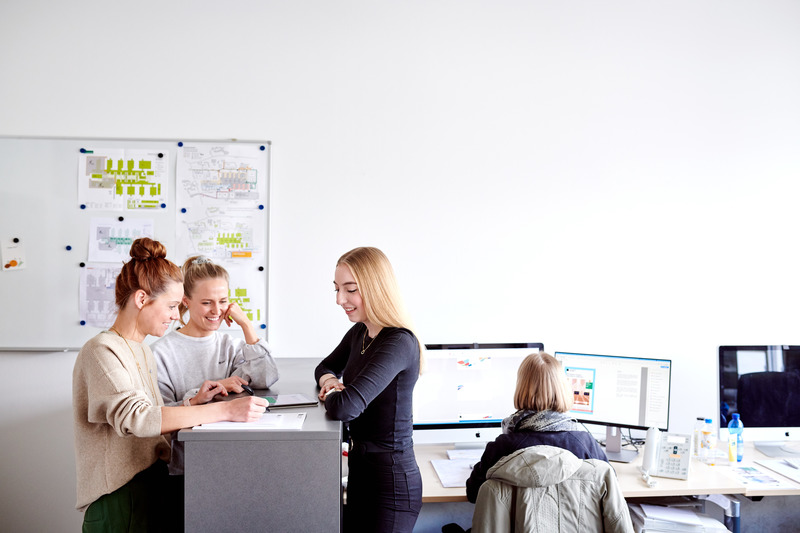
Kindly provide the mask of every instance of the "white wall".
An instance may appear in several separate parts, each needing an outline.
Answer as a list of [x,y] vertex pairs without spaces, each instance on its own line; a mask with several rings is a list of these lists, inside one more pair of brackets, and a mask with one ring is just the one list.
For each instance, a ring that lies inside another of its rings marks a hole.
[[[141,1],[124,5],[95,1],[5,0],[0,6],[0,135],[88,137],[272,139],[269,339],[280,356],[325,356],[349,325],[332,301],[332,267],[340,254],[357,245],[383,247],[394,264],[423,340],[430,342],[541,341],[549,349],[674,359],[671,430],[687,432],[695,415],[716,415],[716,346],[737,343],[799,343],[796,224],[792,218],[800,168],[800,6],[797,2],[725,0],[655,2],[578,0],[567,2],[436,0],[396,2],[340,1]],[[24,406],[16,413],[44,419],[68,410],[72,353],[44,371],[32,354],[0,354],[0,373],[44,374],[58,401],[46,412]],[[3,467],[17,478],[39,465],[33,460],[14,461],[3,446]],[[5,482],[0,497],[3,517],[28,511],[9,504]],[[75,495],[58,492],[52,508],[71,507]],[[71,447],[71,434],[53,446]],[[15,423],[2,414],[0,430]]]

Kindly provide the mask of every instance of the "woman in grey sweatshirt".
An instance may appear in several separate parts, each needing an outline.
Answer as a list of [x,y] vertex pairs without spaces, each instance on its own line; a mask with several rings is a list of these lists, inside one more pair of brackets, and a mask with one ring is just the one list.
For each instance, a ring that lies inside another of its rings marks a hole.
[[[240,393],[244,391],[243,385],[259,389],[267,389],[279,379],[278,370],[265,340],[259,338],[255,328],[241,307],[229,299],[229,276],[225,269],[202,256],[188,258],[182,268],[184,279],[184,295],[179,311],[182,328],[170,333],[153,343],[151,347],[158,364],[158,383],[165,405],[201,405],[209,402],[218,394]],[[182,475],[184,471],[183,445],[172,435],[172,458],[169,465],[170,475]],[[223,322],[228,326],[236,322],[244,332],[244,340],[218,331]],[[183,320],[188,310],[189,322]]]

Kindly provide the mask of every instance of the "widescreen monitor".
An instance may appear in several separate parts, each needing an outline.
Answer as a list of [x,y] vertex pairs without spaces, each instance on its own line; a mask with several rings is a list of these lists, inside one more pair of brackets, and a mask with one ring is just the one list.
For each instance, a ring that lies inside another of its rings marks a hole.
[[497,437],[500,433],[501,420],[515,412],[513,399],[519,365],[525,357],[532,353],[545,350],[542,343],[516,343],[476,344],[436,344],[426,345],[426,370],[420,377],[415,387],[413,401],[414,443],[453,443],[457,446],[481,446]]
[[720,428],[725,431],[733,413],[739,413],[745,429],[744,433],[745,439],[752,441],[759,451],[773,457],[800,456],[800,365],[800,346],[784,345],[737,345],[719,347],[719,372]]
[[607,426],[606,453],[610,460],[628,462],[636,456],[636,451],[622,450],[620,428],[625,428],[645,430],[654,427],[664,431],[668,430],[669,416],[671,372],[671,360],[563,352],[555,352],[554,356],[561,362],[574,395],[574,404],[571,414],[580,422]]

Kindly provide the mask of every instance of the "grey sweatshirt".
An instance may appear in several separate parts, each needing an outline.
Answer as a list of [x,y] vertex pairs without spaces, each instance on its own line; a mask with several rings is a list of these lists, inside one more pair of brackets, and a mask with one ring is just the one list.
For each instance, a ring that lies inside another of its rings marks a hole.
[[[263,339],[252,345],[248,345],[243,339],[235,338],[225,333],[217,332],[205,337],[190,337],[175,330],[154,342],[151,346],[158,364],[158,385],[166,406],[181,405],[184,399],[195,397],[203,382],[207,380],[220,380],[235,375],[246,379],[252,388],[267,389],[278,380],[279,374],[268,345]],[[174,433],[172,439],[172,459],[169,466],[171,475],[183,475],[183,443],[178,442]]]

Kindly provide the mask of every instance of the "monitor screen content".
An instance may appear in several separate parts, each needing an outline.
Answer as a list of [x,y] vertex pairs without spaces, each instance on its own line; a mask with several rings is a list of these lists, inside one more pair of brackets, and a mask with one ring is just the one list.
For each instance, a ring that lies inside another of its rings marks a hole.
[[800,411],[797,407],[800,402],[800,346],[780,345],[719,346],[719,371],[720,429],[726,429],[733,413],[738,413],[745,428],[745,438],[752,441],[761,452],[774,457],[795,456],[800,455]]
[[580,422],[607,426],[606,453],[612,461],[629,461],[635,457],[637,452],[621,450],[619,428],[627,428],[645,430],[652,427],[668,431],[671,373],[671,361],[666,359],[656,359],[561,352],[555,352],[554,356],[561,362],[574,395],[574,405],[570,413]]
[[505,343],[501,344],[446,344],[426,345],[426,370],[420,377],[415,387],[413,401],[414,443],[453,443],[457,445],[482,444],[495,438],[500,432],[501,420],[515,412],[513,399],[519,365],[527,355],[544,349],[543,343]]

